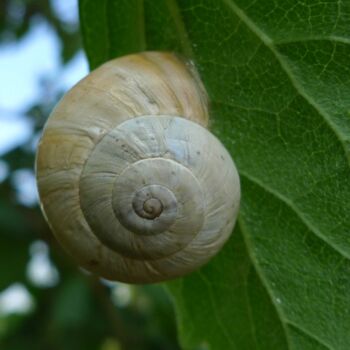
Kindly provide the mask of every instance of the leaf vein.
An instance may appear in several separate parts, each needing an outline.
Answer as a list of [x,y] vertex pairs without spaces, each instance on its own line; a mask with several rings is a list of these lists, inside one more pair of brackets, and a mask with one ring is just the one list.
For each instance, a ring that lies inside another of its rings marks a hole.
[[324,343],[324,342],[314,335],[301,328],[300,326],[293,322],[289,321],[286,322],[286,323],[289,327],[293,327],[294,328],[298,331],[302,333],[306,336],[320,344],[322,346],[329,350],[333,350],[334,349],[330,346]]
[[324,242],[331,248],[339,255],[340,255],[342,259],[346,259],[350,260],[350,257],[346,251],[342,251],[341,249],[330,242],[324,236],[310,221],[306,218],[293,202],[286,197],[282,194],[271,188],[254,177],[241,170],[239,175],[244,177],[251,182],[260,187],[267,192],[271,194],[275,197],[281,201],[292,210],[305,226],[316,236]]
[[246,299],[245,297],[247,310],[248,312],[248,316],[250,321],[249,323],[251,328],[251,332],[254,342],[256,346],[256,349],[260,349],[259,344],[256,337],[256,329],[255,325],[253,321],[253,317],[251,303],[249,296],[248,289],[248,285],[247,281],[250,273],[254,268],[254,266],[250,265],[249,273],[246,275],[245,280],[244,287],[246,292],[245,293]]
[[282,55],[278,51],[275,47],[273,40],[254,23],[236,4],[233,0],[222,0],[240,19],[246,26],[250,30],[259,38],[260,38],[265,45],[274,55],[280,64],[282,68],[288,77],[291,83],[298,93],[303,97],[305,101],[317,111],[323,118],[335,135],[341,144],[345,154],[345,155],[350,169],[350,155],[348,155],[348,152],[345,140],[346,140],[345,136],[337,128],[335,124],[331,119],[327,112],[320,107],[316,102],[305,90],[297,80],[286,63]]
[[274,44],[277,45],[289,44],[296,43],[300,43],[314,41],[329,41],[337,43],[346,44],[350,44],[350,40],[349,38],[337,36],[330,35],[328,36],[312,36],[294,39],[286,39],[274,40]]
[[288,349],[292,349],[290,336],[287,327],[286,318],[283,312],[277,304],[269,285],[265,278],[263,273],[260,269],[259,265],[255,258],[256,257],[252,254],[253,248],[252,250],[252,245],[250,241],[249,236],[247,233],[248,230],[244,223],[241,214],[238,218],[238,223],[240,227],[245,244],[246,245],[248,254],[258,276],[270,299],[272,304],[275,308],[277,314],[281,322],[282,326],[284,330],[286,341]]
[[228,341],[234,348],[230,348],[233,350],[236,348],[235,344],[231,341],[230,335],[228,331],[222,322],[217,312],[217,309],[215,303],[216,301],[212,293],[212,287],[210,282],[203,273],[199,270],[198,272],[198,276],[200,277],[207,287],[209,296],[210,297],[210,301],[212,305],[214,315],[217,321],[217,323],[222,330],[225,337]]
[[179,8],[178,4],[176,0],[167,0],[167,5],[170,13],[174,21],[180,40],[180,45],[182,46],[183,52],[188,58],[194,58],[194,55],[186,28],[182,17]]

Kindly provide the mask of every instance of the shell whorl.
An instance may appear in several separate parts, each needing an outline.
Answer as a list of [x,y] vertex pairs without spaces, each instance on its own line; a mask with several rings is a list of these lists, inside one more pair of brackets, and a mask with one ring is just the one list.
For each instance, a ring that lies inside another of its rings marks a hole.
[[37,180],[43,210],[55,235],[68,252],[84,267],[107,278],[134,283],[155,282],[183,275],[201,266],[217,252],[231,233],[238,211],[240,191],[238,175],[231,157],[218,140],[205,127],[208,122],[207,99],[205,91],[195,69],[170,53],[148,52],[123,57],[109,62],[96,69],[67,93],[50,116],[41,140],[37,156]]

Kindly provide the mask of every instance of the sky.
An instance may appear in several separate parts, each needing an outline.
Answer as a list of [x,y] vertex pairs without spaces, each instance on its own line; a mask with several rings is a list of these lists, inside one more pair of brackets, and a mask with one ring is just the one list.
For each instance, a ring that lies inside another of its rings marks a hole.
[[[43,95],[43,88],[41,82],[44,78],[54,82],[52,93],[61,90],[66,91],[89,72],[85,56],[81,50],[63,69],[60,63],[60,43],[54,32],[47,23],[42,20],[37,20],[32,25],[25,37],[21,41],[0,45],[0,156],[23,142],[31,136],[33,125],[22,113]],[[76,0],[51,1],[57,13],[66,21],[78,21]]]

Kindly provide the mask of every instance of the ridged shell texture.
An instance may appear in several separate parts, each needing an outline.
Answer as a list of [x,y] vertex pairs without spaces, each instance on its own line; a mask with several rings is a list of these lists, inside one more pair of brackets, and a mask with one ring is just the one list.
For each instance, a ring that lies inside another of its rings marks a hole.
[[106,63],[91,73],[64,96],[49,118],[39,145],[36,162],[38,187],[43,211],[56,237],[66,250],[86,269],[109,279],[133,283],[145,283],[156,282],[184,275],[200,267],[216,254],[231,234],[238,212],[240,193],[239,177],[232,159],[221,143],[205,128],[208,122],[207,97],[198,75],[192,65],[169,53],[147,52],[116,59]]

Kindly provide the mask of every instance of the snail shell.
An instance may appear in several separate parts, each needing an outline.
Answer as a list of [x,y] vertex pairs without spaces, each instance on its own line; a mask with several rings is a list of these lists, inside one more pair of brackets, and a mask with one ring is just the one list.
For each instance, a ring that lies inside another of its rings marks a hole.
[[148,283],[174,278],[188,273],[198,268],[216,254],[232,232],[238,211],[240,195],[239,177],[231,157],[216,137],[205,128],[208,123],[208,110],[207,95],[194,67],[170,53],[146,52],[116,59],[106,63],[91,73],[68,92],[53,111],[45,127],[38,149],[36,166],[38,186],[42,209],[49,224],[56,237],[66,250],[86,269],[107,278],[131,283]]

